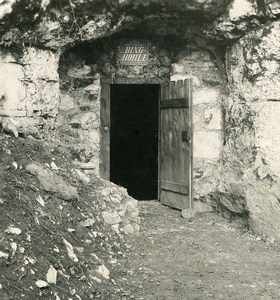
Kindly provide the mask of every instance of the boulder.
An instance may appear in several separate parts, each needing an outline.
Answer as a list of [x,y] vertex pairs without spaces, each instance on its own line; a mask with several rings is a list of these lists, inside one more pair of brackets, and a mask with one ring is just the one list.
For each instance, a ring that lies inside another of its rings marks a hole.
[[196,215],[202,213],[206,213],[213,212],[213,207],[208,203],[200,201],[194,201],[193,204],[193,208],[183,209],[181,213],[182,217],[190,221],[193,220]]
[[35,163],[31,163],[26,166],[26,171],[37,177],[44,190],[48,192],[52,192],[56,194],[61,198],[67,201],[76,200],[79,198],[78,192],[77,192],[76,188],[75,188],[69,184],[60,176],[56,174],[51,170],[49,168],[39,164]]

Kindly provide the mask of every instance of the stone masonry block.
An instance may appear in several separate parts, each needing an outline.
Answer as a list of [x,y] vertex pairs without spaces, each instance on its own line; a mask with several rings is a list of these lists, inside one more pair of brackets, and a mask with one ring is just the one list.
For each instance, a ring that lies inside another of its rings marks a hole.
[[13,63],[2,63],[2,59],[0,56],[0,108],[11,110],[17,109],[20,103],[26,96],[25,87],[21,80],[24,76],[23,69],[21,65]]
[[59,56],[48,50],[44,50],[32,48],[27,48],[22,59],[22,63],[24,64],[24,69],[25,77],[32,80],[37,79],[47,80],[52,81],[58,81],[59,78],[58,73],[58,66]]
[[196,131],[194,128],[194,157],[196,158],[215,159],[219,157],[221,155],[223,142],[222,138],[222,134],[221,131],[215,131],[211,132],[205,131]]
[[204,87],[200,89],[195,89],[193,95],[193,100],[194,106],[195,106],[202,103],[207,103],[211,104],[220,103],[220,90],[217,88],[212,88]]

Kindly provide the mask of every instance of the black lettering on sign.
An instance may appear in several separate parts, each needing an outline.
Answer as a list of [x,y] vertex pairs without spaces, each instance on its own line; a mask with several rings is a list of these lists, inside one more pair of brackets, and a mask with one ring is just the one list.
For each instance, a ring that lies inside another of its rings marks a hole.
[[149,52],[148,43],[145,43],[135,42],[133,43],[125,43],[119,46],[119,53],[118,55],[120,64],[123,65],[144,65],[148,64],[149,60]]

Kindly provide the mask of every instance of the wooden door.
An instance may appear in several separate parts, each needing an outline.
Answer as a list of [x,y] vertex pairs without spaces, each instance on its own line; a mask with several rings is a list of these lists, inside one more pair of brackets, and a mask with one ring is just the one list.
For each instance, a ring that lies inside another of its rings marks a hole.
[[166,83],[162,85],[162,91],[160,109],[161,113],[160,130],[160,188],[160,199],[161,203],[178,209],[192,208],[192,80],[188,79],[189,80]]

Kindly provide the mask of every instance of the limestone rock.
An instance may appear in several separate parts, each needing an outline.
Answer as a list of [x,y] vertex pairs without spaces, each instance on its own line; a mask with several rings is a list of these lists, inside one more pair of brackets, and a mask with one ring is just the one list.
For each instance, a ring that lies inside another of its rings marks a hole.
[[192,220],[195,216],[196,215],[196,211],[193,209],[183,209],[181,213],[183,218],[188,220]]
[[110,225],[114,225],[120,223],[121,221],[121,219],[119,215],[116,211],[108,212],[110,211],[104,211],[106,212],[102,212],[102,216],[105,222]]
[[86,220],[79,223],[80,226],[83,227],[90,227],[95,223],[95,219],[93,218],[90,218],[86,219]]
[[143,74],[143,67],[139,66],[135,66],[131,68],[131,72],[135,75],[138,75]]
[[22,62],[24,65],[24,74],[29,80],[34,81],[39,80],[39,81],[43,80],[47,82],[57,82],[58,84],[59,76],[57,71],[59,56],[51,51],[47,50],[43,50],[33,47],[26,47],[24,54],[22,58]]
[[11,242],[10,244],[12,251],[12,256],[14,256],[17,250],[18,246],[16,242]]
[[102,67],[102,71],[105,76],[111,76],[115,71],[115,67],[109,63],[107,63]]
[[[231,70],[229,76],[232,84],[232,88],[236,89],[242,97],[248,101],[255,101],[261,98],[262,101],[267,100],[273,101],[279,98],[279,94],[280,80],[278,75],[279,61],[280,54],[277,50],[280,45],[279,30],[280,32],[280,21],[274,21],[270,25],[264,26],[253,32],[245,36],[237,43],[232,47],[228,49],[228,56],[229,54],[228,65]],[[256,46],[253,44],[253,40],[258,37],[259,41]],[[244,68],[246,68],[246,74],[244,74]],[[273,80],[273,85],[271,85],[271,80]]]
[[44,190],[50,192],[56,193],[57,195],[63,199],[68,201],[73,200],[75,200],[79,198],[77,190],[72,186],[64,181],[61,176],[60,176],[56,174],[48,168],[39,164],[33,163],[30,164],[26,166],[26,171],[32,174],[37,177]]
[[208,203],[197,200],[193,202],[193,208],[183,209],[181,213],[182,217],[190,221],[194,219],[197,214],[204,213],[212,212],[213,211],[213,207]]
[[15,0],[7,0],[9,1],[1,2],[0,13],[0,18],[4,17],[7,13],[8,14],[12,12],[12,7],[15,2]]
[[[250,228],[257,233],[274,237],[279,239],[280,215],[278,197],[279,193],[280,141],[278,132],[279,128],[279,93],[280,87],[279,70],[280,22],[278,20],[262,26],[246,35],[228,49],[227,64],[229,86],[232,96],[226,100],[227,113],[225,117],[227,137],[227,142],[224,153],[225,168],[223,172],[223,184],[222,189],[224,193],[216,196],[222,206],[238,214],[248,214],[248,223]],[[237,132],[234,128],[238,128]]]
[[171,59],[167,56],[165,56],[161,58],[160,61],[162,66],[166,67],[170,67],[171,65]]
[[20,228],[15,227],[12,225],[8,227],[5,231],[6,233],[16,235],[20,235],[21,233],[22,232]]
[[92,84],[84,88],[85,91],[91,94],[96,94],[100,93],[100,85],[98,84]]
[[214,208],[210,205],[212,204],[200,201],[194,201],[193,204],[193,208],[196,212],[197,213],[204,213],[213,212],[214,210]]
[[204,198],[212,192],[215,191],[220,181],[222,169],[218,161],[205,159],[201,158],[194,158],[194,162],[193,163],[194,167],[193,172],[194,180],[193,178],[194,184],[194,188],[193,190],[195,199]]
[[[81,128],[85,130],[87,130],[95,128],[98,126],[98,121],[99,123],[97,116],[95,112],[88,112],[84,113],[75,115],[70,119],[69,124],[75,128]],[[99,142],[97,141],[92,141],[95,142]]]
[[49,268],[49,269],[46,275],[47,282],[50,284],[53,283],[51,284],[56,284],[57,278],[57,270],[51,265]]
[[8,259],[9,258],[9,254],[2,251],[0,251],[0,258],[3,258]]
[[50,164],[51,169],[55,171],[59,170],[59,169],[56,165],[54,161],[53,160]]
[[41,280],[37,280],[35,284],[36,284],[37,287],[41,288],[45,288],[49,286],[49,284],[45,281]]
[[199,130],[194,133],[194,151],[198,156],[199,157],[203,159],[214,160],[219,158],[221,154],[222,150],[222,132],[220,131],[211,131]]
[[247,208],[246,201],[244,195],[242,196],[238,193],[234,193],[234,191],[230,192],[232,193],[221,193],[223,192],[214,193],[213,196],[219,204],[228,209],[229,211],[240,214],[243,214],[247,212]]
[[272,14],[275,16],[279,15],[280,13],[280,5],[279,1],[275,0],[271,0],[268,2],[267,0],[267,3],[269,10],[271,13]]
[[80,181],[81,181],[86,184],[89,184],[91,180],[90,177],[85,174],[81,171],[77,169],[76,170],[75,168],[74,173]]
[[114,224],[116,225],[111,225],[112,230],[116,232],[117,233],[119,233],[119,224]]
[[232,3],[231,7],[229,10],[229,19],[233,21],[237,21],[239,19],[253,15],[256,15],[257,11],[257,5],[247,0],[234,0]]
[[138,201],[130,197],[127,193],[126,189],[116,185],[112,183],[108,183],[104,181],[104,185],[102,189],[99,190],[99,197],[103,202],[103,208],[102,217],[105,223],[111,225],[111,229],[118,233],[123,233],[123,232],[134,235],[139,235],[139,216]]
[[45,205],[45,203],[41,196],[39,195],[36,199],[36,200],[40,205],[44,207]]
[[124,226],[124,228],[123,228],[126,233],[129,234],[134,234],[135,233],[135,229],[134,228],[131,224],[126,224],[128,225]]
[[119,77],[127,77],[127,73],[128,73],[126,69],[118,69],[116,73],[116,76]]
[[99,274],[105,279],[109,279],[110,272],[106,267],[105,265],[102,265],[98,267],[97,272]]
[[8,133],[9,133],[13,134],[17,139],[19,135],[18,132],[18,122],[16,120],[9,118],[5,118],[3,122],[2,123],[3,130]]
[[127,211],[130,212],[138,212],[138,207],[137,209],[138,202],[137,200],[130,198],[131,199],[127,200]]
[[109,196],[111,201],[114,203],[118,204],[121,203],[122,197],[120,194],[114,193],[116,194],[112,194]]
[[171,68],[169,67],[165,67],[163,66],[159,68],[158,73],[158,77],[161,77],[169,75],[171,71]]
[[85,65],[82,67],[69,69],[68,71],[68,75],[71,77],[77,78],[89,75],[91,72],[91,67],[86,65]]
[[253,185],[251,184],[247,186],[246,191],[246,196],[248,208],[250,212],[249,217],[249,225],[252,230],[257,233],[262,235],[267,236],[273,237],[279,240],[280,238],[280,225],[279,220],[280,216],[279,201],[280,183],[273,183],[272,186],[269,186],[266,181],[258,182]]
[[64,239],[62,239],[66,247],[67,252],[70,259],[71,259],[75,262],[78,262],[78,258],[74,252],[74,249],[72,245],[67,240],[63,238]]

